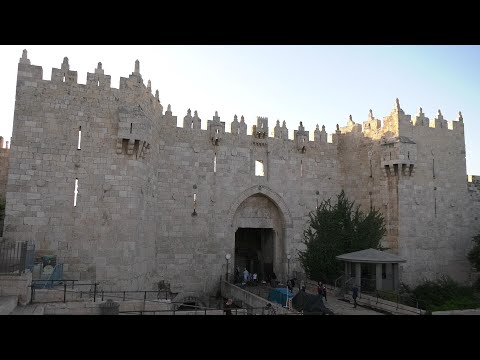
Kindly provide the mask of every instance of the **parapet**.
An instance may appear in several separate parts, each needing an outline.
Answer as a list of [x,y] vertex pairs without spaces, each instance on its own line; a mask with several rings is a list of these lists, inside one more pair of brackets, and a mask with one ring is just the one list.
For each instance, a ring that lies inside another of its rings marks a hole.
[[[446,121],[439,109],[436,117],[432,120],[426,117],[421,108],[419,112],[412,120],[410,115],[405,114],[397,97],[392,112],[382,121],[373,117],[373,110],[369,110],[368,119],[362,123],[357,124],[350,115],[346,125],[341,128],[337,125],[335,133],[331,135],[334,145],[343,134],[368,137],[379,139],[383,135],[388,133],[389,136],[411,136],[411,130],[415,128],[454,130],[460,129],[460,134],[463,135],[463,117],[460,111],[457,121]],[[119,90],[137,92],[141,94],[149,94],[154,116],[160,123],[160,127],[177,127],[177,117],[173,116],[169,105],[167,111],[163,115],[163,107],[160,102],[158,89],[152,96],[151,80],[145,87],[140,70],[140,62],[136,59],[134,70],[127,78],[121,77]],[[37,86],[37,80],[48,81],[42,79],[43,69],[39,66],[31,65],[30,59],[28,59],[26,50],[24,50],[18,64],[18,81],[22,81],[22,86]],[[87,73],[86,85],[78,85],[105,91],[117,90],[111,88],[111,76],[104,73],[101,62],[99,62],[93,73]],[[52,69],[51,83],[77,84],[78,72],[70,70],[69,59],[65,57],[59,69]],[[207,122],[207,130],[213,142],[218,145],[225,132],[225,123],[219,120],[218,113],[213,118]],[[257,139],[267,139],[269,135],[268,117],[258,116],[256,124],[252,126],[252,136]],[[299,151],[305,151],[309,142],[309,133],[300,121],[299,129],[294,131],[294,140]],[[190,108],[183,120],[183,129],[201,130],[201,120],[196,110],[193,117]],[[120,120],[119,135],[121,139],[129,139],[130,129],[133,125],[133,133],[139,127],[136,123],[125,118]],[[231,125],[231,134],[238,136],[247,135],[247,127],[243,115],[239,122],[236,114]],[[288,140],[288,129],[284,120],[280,127],[280,120],[277,120],[272,134],[275,139]],[[314,132],[314,142],[309,146],[317,146],[317,144],[327,143],[329,136],[326,132],[324,125],[320,131],[318,124]],[[147,130],[142,137],[148,137]],[[425,133],[430,135],[434,136],[434,133]],[[115,92],[115,97],[119,100]],[[124,105],[119,103],[120,107]]]
[[257,124],[252,126],[252,135],[256,138],[262,139],[268,137],[268,117],[264,117],[258,116],[257,119]]
[[215,111],[215,115],[214,115],[212,120],[208,120],[207,125],[207,130],[209,133],[210,138],[212,142],[212,144],[216,146],[219,145],[221,140],[223,139],[225,131],[225,122],[221,122],[217,111]]
[[288,139],[288,130],[286,126],[286,122],[284,120],[281,128],[280,126],[280,122],[281,121],[277,120],[276,125],[274,129],[274,138],[280,139],[284,139],[284,140]]
[[109,75],[104,75],[104,71],[102,68],[102,64],[103,63],[99,62],[96,69],[94,73],[87,73],[87,80],[86,84],[90,86],[96,86],[102,89],[110,89],[111,83],[111,76]]
[[9,148],[9,141],[4,142],[6,141],[4,139],[1,135],[0,137],[0,151],[4,150],[8,150]]
[[69,66],[68,57],[64,57],[64,59],[60,69],[53,68],[52,71],[51,81],[55,83],[64,82],[62,83],[70,84],[77,83],[77,72],[75,71],[71,71]]
[[234,118],[233,122],[231,124],[231,133],[235,135],[247,135],[247,126],[245,122],[243,114],[241,117],[241,121],[239,123],[238,120],[237,115],[235,115]]
[[304,154],[307,150],[307,146],[309,141],[309,132],[305,130],[303,125],[301,121],[298,130],[294,130],[294,138],[297,149],[299,151]]

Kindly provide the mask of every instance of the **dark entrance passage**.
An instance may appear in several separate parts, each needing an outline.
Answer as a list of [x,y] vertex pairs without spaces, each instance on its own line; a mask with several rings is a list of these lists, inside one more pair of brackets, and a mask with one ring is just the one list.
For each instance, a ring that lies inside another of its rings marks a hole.
[[235,234],[235,266],[239,268],[240,274],[243,278],[243,272],[245,268],[251,273],[257,273],[258,277],[258,281],[266,280],[268,276],[273,272],[274,245],[275,233],[272,228],[238,228]]

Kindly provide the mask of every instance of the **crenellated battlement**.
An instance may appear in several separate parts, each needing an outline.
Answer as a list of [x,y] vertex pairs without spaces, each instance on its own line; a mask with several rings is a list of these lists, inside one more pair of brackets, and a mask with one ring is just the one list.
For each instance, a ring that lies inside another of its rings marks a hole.
[[[98,89],[98,91],[111,92],[118,103],[120,123],[119,128],[119,138],[128,140],[129,126],[135,122],[137,128],[141,127],[139,117],[134,121],[128,122],[121,102],[122,98],[128,101],[129,97],[148,95],[150,103],[154,108],[152,112],[162,127],[177,127],[177,117],[172,115],[171,110],[167,110],[163,115],[163,107],[160,102],[158,90],[152,95],[151,81],[145,86],[140,70],[140,61],[136,60],[134,70],[128,77],[121,77],[119,89],[111,88],[111,75],[106,75],[100,61],[93,73],[87,73],[86,85],[78,84],[78,73],[70,69],[68,56],[64,58],[60,68],[53,68],[51,80],[43,80],[43,67],[32,65],[27,56],[28,51],[24,50],[18,66],[18,80],[24,87],[38,87],[38,81],[59,85],[75,86],[84,92],[83,88]],[[457,121],[446,121],[439,110],[433,121],[426,117],[421,108],[416,116],[412,119],[400,106],[399,100],[396,99],[394,107],[390,114],[384,118],[383,122],[373,116],[373,111],[369,109],[368,118],[362,124],[356,123],[350,114],[346,126],[342,127],[337,126],[335,133],[329,135],[322,124],[321,132],[317,124],[312,142],[309,137],[309,132],[301,125],[298,130],[294,130],[293,140],[300,151],[306,151],[305,144],[309,145],[328,143],[328,138],[335,144],[339,137],[346,134],[375,139],[398,136],[411,136],[412,132],[420,136],[435,136],[433,129],[450,130],[463,136],[463,117],[460,111]],[[251,129],[251,135],[258,139],[272,137],[279,140],[289,140],[289,133],[284,120],[281,127],[278,119],[271,135],[269,132],[268,117],[258,116],[256,122]],[[207,122],[207,131],[211,140],[218,144],[221,138],[226,132],[225,123],[217,121],[217,114]],[[201,130],[201,119],[196,112],[193,117],[189,108],[187,114],[183,119],[183,129]],[[241,135],[247,135],[247,126],[242,115],[240,123],[235,115],[231,127],[230,134]]]

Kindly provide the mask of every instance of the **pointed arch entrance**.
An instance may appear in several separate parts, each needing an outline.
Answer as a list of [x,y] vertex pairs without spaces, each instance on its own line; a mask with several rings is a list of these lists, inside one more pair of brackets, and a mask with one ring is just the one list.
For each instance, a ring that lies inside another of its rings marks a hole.
[[259,280],[266,280],[271,273],[275,272],[277,278],[283,279],[286,269],[286,256],[288,245],[286,240],[289,236],[292,228],[291,216],[286,204],[280,196],[267,187],[263,186],[255,186],[244,191],[236,200],[229,211],[228,218],[231,225],[231,232],[229,237],[232,241],[230,245],[233,255],[234,265],[242,274],[245,268],[250,272],[257,272]]

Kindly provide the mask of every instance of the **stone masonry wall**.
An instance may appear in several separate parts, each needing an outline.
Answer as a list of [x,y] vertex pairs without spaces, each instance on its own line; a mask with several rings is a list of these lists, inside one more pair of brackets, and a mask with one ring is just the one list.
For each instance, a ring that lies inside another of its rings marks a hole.
[[[7,180],[9,165],[9,149],[3,148],[0,147],[0,200],[1,202],[5,201],[6,197],[6,190]],[[3,211],[0,215],[0,237],[2,236],[3,232],[4,220],[4,216]]]
[[[145,86],[137,68],[128,79],[122,77],[120,89],[113,89],[93,83],[77,84],[73,75],[62,78],[54,68],[53,81],[43,80],[41,68],[20,62],[19,67],[7,200],[5,237],[11,240],[32,240],[41,251],[57,254],[64,265],[65,276],[69,278],[100,281],[104,288],[127,289],[154,289],[158,281],[167,279],[172,285],[172,290],[206,292],[214,289],[222,272],[226,252],[233,253],[235,238],[231,223],[225,221],[237,211],[231,204],[244,201],[242,193],[254,191],[274,200],[281,210],[285,248],[292,252],[298,247],[308,212],[315,207],[315,192],[319,191],[320,197],[332,196],[339,191],[336,145],[319,141],[302,144],[307,150],[302,152],[294,141],[286,139],[260,138],[240,133],[234,134],[222,133],[219,141],[212,141],[212,131],[188,127],[179,129],[170,108],[163,114],[163,107]],[[255,160],[265,161],[265,177],[255,176]],[[278,254],[278,271],[284,271],[285,254]],[[65,74],[73,74],[68,68],[68,58],[61,64]],[[211,129],[220,123],[217,114],[211,121]],[[77,203],[73,204],[76,179],[78,183]],[[195,195],[196,216],[192,216]],[[81,147],[77,149],[81,129]]]
[[0,149],[0,198],[6,199],[5,198],[7,181],[8,169],[9,153],[9,149],[1,148]]
[[[169,104],[165,113],[158,96],[151,93],[151,84],[144,85],[137,60],[133,74],[120,80],[120,89],[113,89],[99,62],[93,73],[87,73],[87,85],[77,84],[77,72],[70,70],[67,57],[59,69],[52,69],[52,80],[43,80],[43,68],[30,64],[25,51],[19,62],[13,133],[9,159],[4,236],[8,241],[33,241],[41,252],[55,254],[64,265],[65,278],[100,281],[104,290],[153,290],[161,279],[170,282],[173,292],[210,293],[217,291],[220,277],[225,272],[225,253],[234,253],[236,229],[240,226],[250,227],[271,226],[277,233],[274,268],[278,276],[286,272],[286,254],[296,255],[309,214],[321,200],[334,197],[342,189],[365,210],[373,207],[383,210],[388,232],[384,242],[392,251],[406,258],[402,281],[413,283],[419,279],[418,273],[436,277],[445,270],[461,279],[465,277],[464,254],[478,223],[474,217],[478,212],[478,197],[469,196],[466,183],[463,124],[452,122],[452,128],[426,128],[413,124],[397,102],[391,114],[384,119],[384,126],[370,113],[363,126],[350,120],[346,127],[337,130],[329,144],[324,128],[314,130],[313,142],[301,122],[292,140],[288,140],[288,128],[277,123],[270,138],[268,119],[259,117],[249,136],[243,119],[233,118],[230,134],[216,112],[207,122],[207,130],[201,129],[202,118],[188,109],[180,128]],[[264,165],[264,176],[255,176],[256,160]],[[434,152],[436,177],[431,179],[430,161]],[[290,266],[291,271],[300,269],[293,256]],[[432,210],[433,190],[436,195],[436,217]],[[79,185],[74,207],[75,182]]]

